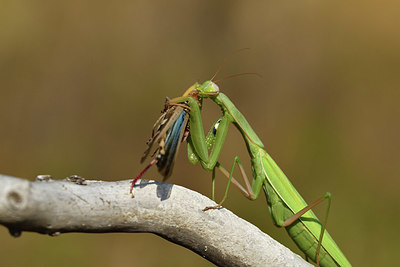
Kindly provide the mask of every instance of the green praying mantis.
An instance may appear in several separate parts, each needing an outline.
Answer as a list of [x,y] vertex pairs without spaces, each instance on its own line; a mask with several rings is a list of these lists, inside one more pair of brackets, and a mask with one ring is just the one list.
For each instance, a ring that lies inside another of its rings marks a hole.
[[[165,132],[163,138],[159,138],[161,145],[158,153],[157,158],[169,157],[164,150],[164,145],[172,140],[180,140],[183,134],[176,134],[179,138],[172,138],[170,134],[166,135],[167,130],[177,128],[181,133],[187,129],[185,123],[189,123],[188,150],[188,159],[194,164],[200,162],[203,168],[212,172],[212,195],[214,199],[215,170],[219,169],[228,178],[228,182],[223,199],[217,206],[206,207],[204,211],[221,207],[222,202],[226,199],[230,183],[234,184],[247,199],[256,200],[263,187],[274,224],[279,227],[284,227],[297,245],[305,254],[309,258],[319,266],[352,266],[325,229],[331,201],[331,193],[325,193],[321,198],[308,206],[280,168],[264,149],[264,145],[241,113],[225,94],[221,93],[218,86],[212,79],[201,84],[196,83],[192,86],[180,97],[170,99],[166,104],[166,111],[178,106],[182,109],[170,111],[175,114],[173,120],[167,121],[168,127],[161,130]],[[236,155],[230,172],[223,168],[218,159],[227,135],[229,123],[233,123],[242,135],[247,147],[250,157],[253,175],[253,179],[251,185],[244,171],[240,158]],[[221,108],[222,115],[212,127],[205,137],[201,114],[201,106],[204,98],[209,98]],[[329,201],[323,225],[318,219],[311,209],[326,199]],[[244,180],[245,189],[233,177],[233,171],[237,164]],[[179,114],[189,113],[189,120],[177,125]],[[132,183],[131,192],[135,183],[146,170],[158,161],[154,160]],[[177,148],[171,155],[173,162]]]

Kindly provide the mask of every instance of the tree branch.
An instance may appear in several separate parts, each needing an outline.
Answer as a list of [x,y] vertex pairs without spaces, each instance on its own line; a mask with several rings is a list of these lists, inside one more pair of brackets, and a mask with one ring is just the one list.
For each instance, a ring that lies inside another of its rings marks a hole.
[[191,250],[217,265],[228,266],[310,266],[307,262],[251,224],[238,217],[228,210],[223,208],[217,210],[201,211],[204,207],[216,204],[201,194],[179,186],[155,181],[143,180],[134,188],[135,199],[129,194],[130,180],[112,182],[85,180],[77,176],[72,176],[63,180],[53,180],[47,176],[39,176],[35,182],[9,176],[0,175],[0,223],[7,227],[12,235],[19,236],[22,231],[29,231],[52,235],[70,232],[103,233],[112,232],[148,232],[156,234],[170,241],[183,246]]

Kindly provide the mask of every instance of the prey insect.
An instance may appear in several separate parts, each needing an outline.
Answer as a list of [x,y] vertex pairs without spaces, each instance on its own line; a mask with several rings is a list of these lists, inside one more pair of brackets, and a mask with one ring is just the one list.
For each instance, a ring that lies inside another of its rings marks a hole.
[[[244,196],[251,200],[255,200],[263,187],[266,196],[268,205],[274,224],[279,227],[284,227],[293,240],[306,256],[321,266],[352,266],[329,234],[325,229],[331,201],[331,196],[328,192],[309,206],[294,187],[280,168],[265,150],[263,144],[243,115],[225,94],[221,93],[217,84],[210,80],[202,84],[196,83],[192,86],[181,96],[168,101],[167,106],[186,103],[190,108],[189,112],[190,118],[189,122],[190,130],[188,140],[188,158],[193,164],[200,162],[203,168],[212,172],[213,187],[212,194],[214,199],[215,168],[219,169],[228,178],[228,182],[223,199],[217,206],[204,208],[204,210],[215,209],[221,206],[222,202],[226,199],[229,187],[231,182],[239,189]],[[239,130],[246,144],[250,157],[253,173],[253,177],[251,186],[243,169],[240,158],[236,156],[230,172],[223,168],[218,159],[227,135],[228,128],[231,123]],[[201,114],[201,103],[204,98],[209,98],[221,108],[222,115],[205,137]],[[328,206],[326,211],[324,223],[321,223],[311,209],[327,198]],[[233,171],[237,164],[244,180],[245,189],[233,177]]]
[[188,131],[187,132],[189,114],[187,113],[188,107],[185,105],[178,104],[169,106],[165,105],[163,113],[161,115],[154,125],[151,138],[147,141],[147,147],[141,159],[141,164],[145,161],[154,146],[157,145],[151,156],[152,157],[156,156],[133,181],[132,180],[130,191],[133,197],[132,191],[135,184],[148,169],[155,164],[157,165],[159,173],[162,175],[165,181],[171,175],[176,157],[181,143],[187,137]]

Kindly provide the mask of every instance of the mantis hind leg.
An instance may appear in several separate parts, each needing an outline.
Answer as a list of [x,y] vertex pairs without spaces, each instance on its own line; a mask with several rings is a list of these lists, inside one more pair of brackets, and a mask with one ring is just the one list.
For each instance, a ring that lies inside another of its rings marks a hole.
[[[217,209],[221,207],[223,202],[226,200],[228,194],[230,183],[232,182],[246,198],[253,200],[255,199],[254,194],[247,176],[242,165],[240,158],[237,155],[234,159],[231,170],[229,173],[219,162],[217,162],[215,167],[213,170],[213,174],[212,195],[214,200],[214,191],[215,185],[214,187],[215,179],[215,168],[217,168],[228,178],[227,187],[226,185],[224,196],[220,202],[216,206],[212,206],[204,208],[203,211],[206,211],[212,209]],[[238,165],[244,181],[245,185],[246,188],[243,188],[240,184],[233,176],[235,165]]]
[[297,220],[305,213],[322,202],[327,199],[328,203],[325,216],[324,221],[321,227],[321,232],[319,237],[318,244],[316,251],[316,262],[318,267],[319,265],[319,254],[321,247],[323,236],[325,231],[329,213],[331,202],[331,194],[327,191],[323,196],[304,208],[285,221],[282,226],[284,227],[289,226]]

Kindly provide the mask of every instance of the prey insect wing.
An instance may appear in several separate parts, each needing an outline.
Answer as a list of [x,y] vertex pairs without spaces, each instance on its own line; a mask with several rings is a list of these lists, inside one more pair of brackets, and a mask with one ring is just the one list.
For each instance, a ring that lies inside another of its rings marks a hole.
[[146,149],[141,159],[141,163],[147,158],[155,143],[157,147],[154,151],[151,156],[156,155],[156,158],[151,161],[145,168],[132,182],[130,191],[131,193],[136,182],[149,168],[155,164],[157,164],[159,173],[163,175],[165,181],[172,173],[174,163],[180,144],[185,138],[185,134],[188,134],[187,127],[188,127],[189,115],[184,107],[186,105],[172,105],[170,106],[166,106],[163,113],[153,126],[152,137],[148,140]]
[[159,151],[156,158],[157,160],[157,165],[159,173],[163,175],[165,181],[172,173],[174,164],[177,153],[179,151],[179,147],[183,139],[184,134],[188,120],[189,115],[186,113],[182,107],[175,107],[180,110],[176,110],[175,112],[180,114],[171,127],[165,139],[159,144],[163,145]]
[[[148,156],[154,144],[158,144],[162,143],[163,138],[165,141],[168,132],[177,120],[179,116],[180,116],[182,112],[186,113],[183,107],[177,106],[172,106],[165,110],[156,122],[153,127],[152,136],[147,142],[147,147],[141,159],[142,164]],[[158,146],[152,154],[153,155],[158,152],[159,148]]]

